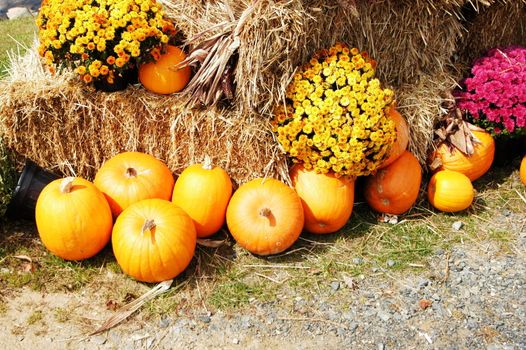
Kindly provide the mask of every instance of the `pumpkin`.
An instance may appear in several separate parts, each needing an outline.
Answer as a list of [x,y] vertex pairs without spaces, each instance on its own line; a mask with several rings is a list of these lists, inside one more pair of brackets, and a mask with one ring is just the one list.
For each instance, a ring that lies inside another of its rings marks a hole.
[[182,208],[193,220],[196,227],[197,237],[201,238],[210,236],[219,230],[225,222],[226,209],[232,193],[232,182],[226,171],[219,167],[212,165],[210,159],[206,157],[204,164],[197,164],[190,166],[183,171],[178,178],[173,189],[172,202]]
[[474,190],[471,182],[467,176],[459,172],[445,169],[437,172],[431,177],[428,187],[428,201],[438,210],[446,212],[454,212],[461,211],[468,208],[471,204],[474,198]]
[[174,184],[174,179],[172,174],[168,167],[161,161],[150,155],[139,152],[125,152],[117,155],[105,162],[95,176],[94,183],[105,195],[111,208],[114,217],[116,217],[126,208],[130,205],[143,199],[156,198],[170,200]]
[[422,178],[422,169],[418,161],[413,154],[408,151],[404,151],[400,157],[387,167],[379,170],[373,175],[367,177],[365,181],[364,194],[367,203],[375,210],[382,213],[394,214],[399,215],[409,210],[414,204],[418,196]]
[[87,180],[76,177],[66,177],[68,178],[54,180],[45,186],[38,197],[35,210],[35,217],[37,229],[41,240],[45,247],[53,254],[67,260],[83,260],[93,256],[103,249],[110,239],[113,221],[110,208],[104,196],[97,187]]
[[298,238],[302,230],[304,222],[304,213],[300,198],[294,190],[282,182],[275,179],[266,179],[258,178],[241,185],[234,193],[227,208],[226,218],[227,226],[235,240],[244,248],[255,254],[262,255],[267,255],[279,253],[290,247]]
[[526,157],[525,155],[522,159],[520,166],[520,178],[523,184],[526,185]]
[[196,243],[196,232],[192,219],[180,208],[169,201],[158,199],[146,199],[135,203],[126,208],[116,220],[112,233],[112,241],[113,251],[118,264],[125,273],[142,282],[158,282],[172,279],[181,273],[189,264],[194,254]]
[[439,158],[442,165],[437,169],[441,170],[446,169],[456,171],[464,174],[472,181],[474,181],[486,173],[490,168],[494,160],[495,148],[495,143],[493,137],[488,133],[484,131],[472,131],[473,134],[480,142],[475,143],[473,155],[468,156],[456,148],[445,143],[441,143],[433,154],[431,159]]
[[139,65],[138,72],[139,80],[144,87],[150,91],[159,94],[170,94],[181,91],[189,82],[191,73],[191,68],[188,66],[175,70],[174,66],[180,63],[186,58],[186,54],[176,46],[168,45],[165,53],[161,54],[158,60]]
[[333,173],[325,174],[319,174],[312,170],[306,170],[302,165],[298,164],[291,168],[290,175],[293,187],[296,191],[301,199],[304,212],[304,229],[310,233],[323,234],[335,232],[342,228],[350,218],[353,209],[354,201],[354,179],[349,177],[335,177]]
[[389,117],[394,121],[395,125],[396,135],[396,139],[390,149],[388,154],[388,158],[377,168],[380,169],[384,168],[391,164],[402,155],[407,148],[409,141],[409,128],[407,123],[404,117],[398,112],[393,103],[389,108]]

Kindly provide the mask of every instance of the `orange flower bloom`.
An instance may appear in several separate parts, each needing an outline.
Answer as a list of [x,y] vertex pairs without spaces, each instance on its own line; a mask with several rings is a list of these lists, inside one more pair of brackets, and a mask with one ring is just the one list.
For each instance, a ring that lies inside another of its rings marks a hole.
[[83,77],[83,81],[86,83],[88,83],[92,82],[92,78],[91,75],[87,74],[86,73]]
[[106,61],[109,65],[113,65],[114,64],[116,60],[114,56],[109,56],[106,60]]

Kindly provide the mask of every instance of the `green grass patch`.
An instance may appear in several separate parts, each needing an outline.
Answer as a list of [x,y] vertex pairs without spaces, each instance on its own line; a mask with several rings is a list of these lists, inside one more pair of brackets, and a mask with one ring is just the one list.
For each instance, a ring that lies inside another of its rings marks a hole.
[[20,50],[20,54],[24,52],[24,47],[30,47],[34,39],[36,31],[35,17],[25,17],[20,19],[0,21],[0,31],[2,34],[2,40],[0,40],[0,78],[6,75],[6,69],[9,64],[9,56],[7,52]]
[[42,321],[43,317],[43,312],[40,310],[35,310],[27,319],[27,324],[29,325],[33,325],[37,323],[38,322]]

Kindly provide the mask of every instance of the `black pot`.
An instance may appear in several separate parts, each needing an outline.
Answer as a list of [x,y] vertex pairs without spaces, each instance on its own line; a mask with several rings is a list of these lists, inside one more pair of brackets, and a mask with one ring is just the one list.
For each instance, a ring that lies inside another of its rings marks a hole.
[[13,219],[23,219],[34,220],[35,216],[35,209],[37,200],[40,193],[45,186],[52,181],[60,177],[43,169],[30,160],[27,160],[25,165],[22,171],[7,210],[6,215]]
[[138,82],[138,69],[135,67],[126,70],[121,73],[114,76],[114,80],[112,84],[109,84],[105,78],[96,80],[93,81],[94,86],[97,90],[107,92],[111,92],[120,91],[126,89],[129,84],[134,84]]

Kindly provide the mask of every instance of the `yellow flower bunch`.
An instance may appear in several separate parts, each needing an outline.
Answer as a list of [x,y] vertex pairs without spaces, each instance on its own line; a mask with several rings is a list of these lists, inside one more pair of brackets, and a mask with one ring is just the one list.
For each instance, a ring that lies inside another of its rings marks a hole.
[[111,85],[115,76],[132,67],[138,62],[158,54],[162,45],[168,42],[169,36],[175,34],[175,29],[172,23],[164,19],[162,6],[154,0],[48,0],[43,2],[37,18],[37,24],[39,31],[39,54],[44,57],[47,64],[52,68],[56,65],[72,67],[87,84],[95,79],[106,79]]
[[381,88],[379,80],[374,78],[376,63],[365,53],[338,42],[328,50],[322,50],[316,53],[311,60],[296,72],[286,91],[286,104],[277,106],[273,123],[274,130],[277,134],[278,141],[294,162],[302,163],[306,169],[313,169],[320,173],[334,172],[338,176],[348,175],[353,176],[369,175],[388,157],[388,152],[396,137],[395,124],[388,116],[388,108],[393,100],[393,91]]

